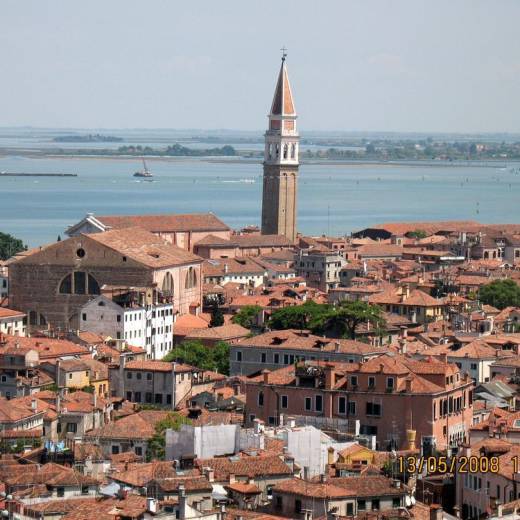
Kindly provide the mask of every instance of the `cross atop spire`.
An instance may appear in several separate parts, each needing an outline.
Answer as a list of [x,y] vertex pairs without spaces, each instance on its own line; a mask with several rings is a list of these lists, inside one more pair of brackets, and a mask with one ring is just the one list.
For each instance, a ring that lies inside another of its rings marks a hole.
[[287,49],[284,45],[280,50],[282,51],[282,62],[284,62],[287,56]]

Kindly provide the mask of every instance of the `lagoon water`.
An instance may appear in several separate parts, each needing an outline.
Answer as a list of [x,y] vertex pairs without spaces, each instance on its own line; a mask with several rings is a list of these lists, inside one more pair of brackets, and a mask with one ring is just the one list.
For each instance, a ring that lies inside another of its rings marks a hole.
[[[261,210],[262,168],[260,163],[235,160],[187,159],[151,159],[147,161],[156,182],[143,182],[131,175],[143,166],[135,159],[24,157],[14,155],[0,157],[0,171],[27,172],[78,173],[76,178],[44,177],[0,177],[0,231],[11,233],[33,246],[54,241],[58,235],[64,236],[64,228],[80,220],[88,211],[97,214],[121,214],[213,212],[234,228],[259,223]],[[519,166],[513,164],[484,167],[440,165],[348,165],[321,162],[303,164],[300,169],[298,224],[300,231],[309,234],[346,234],[369,225],[389,221],[451,219],[473,219],[489,223],[520,222],[520,176],[511,169]]]

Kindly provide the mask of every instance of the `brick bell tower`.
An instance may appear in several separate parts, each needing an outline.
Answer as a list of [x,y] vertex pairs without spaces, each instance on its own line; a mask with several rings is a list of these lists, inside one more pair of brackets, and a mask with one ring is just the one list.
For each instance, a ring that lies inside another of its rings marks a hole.
[[296,123],[297,117],[287,71],[285,49],[283,49],[282,61],[269,117],[269,127],[265,134],[265,145],[263,169],[263,184],[262,221],[261,230],[262,234],[275,234],[284,235],[292,241],[296,240],[297,226],[297,186],[299,163],[299,136]]

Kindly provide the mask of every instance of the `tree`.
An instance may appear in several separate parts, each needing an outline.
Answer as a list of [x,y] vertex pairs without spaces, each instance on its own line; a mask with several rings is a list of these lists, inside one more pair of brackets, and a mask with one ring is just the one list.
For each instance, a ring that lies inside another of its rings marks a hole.
[[227,375],[229,372],[229,344],[225,342],[221,341],[212,347],[205,346],[201,341],[187,341],[178,345],[163,358],[163,361],[176,361],[188,364],[203,370],[207,370],[216,371]]
[[250,329],[256,324],[258,315],[262,312],[262,307],[255,305],[246,305],[235,315],[233,316],[232,321],[233,323],[241,325],[243,327]]
[[300,330],[309,328],[309,324],[316,321],[330,310],[330,306],[318,304],[312,301],[308,301],[301,305],[282,308],[273,312],[269,322],[269,327],[276,330],[295,329],[300,329]]
[[426,231],[419,229],[412,231],[407,234],[410,238],[422,239],[427,237],[428,235]]
[[224,325],[224,316],[222,311],[219,306],[217,301],[215,301],[212,306],[211,318],[210,323],[210,327],[216,327]]
[[20,240],[9,234],[0,232],[0,260],[6,260],[11,257],[22,251],[27,250],[27,246]]
[[491,305],[501,310],[509,306],[520,307],[520,286],[514,281],[510,279],[506,279],[502,280],[496,280],[488,284],[482,286],[479,291],[480,300],[485,304]]
[[348,302],[345,301],[329,311],[310,324],[314,332],[319,333],[327,333],[334,336],[341,337],[347,337],[354,340],[356,336],[355,332],[358,325],[369,322],[375,330],[382,332],[385,325],[385,321],[382,315],[382,311],[380,307],[371,305],[365,302],[360,301]]
[[177,412],[171,412],[163,419],[157,422],[155,426],[155,433],[148,442],[147,449],[147,460],[164,460],[165,456],[165,434],[167,429],[179,430],[183,424],[191,424],[191,421]]

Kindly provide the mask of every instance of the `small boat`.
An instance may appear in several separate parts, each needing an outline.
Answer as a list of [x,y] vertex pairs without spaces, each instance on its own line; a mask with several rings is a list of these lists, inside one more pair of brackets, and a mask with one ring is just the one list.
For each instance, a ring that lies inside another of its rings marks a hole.
[[142,171],[138,171],[133,174],[134,177],[138,177],[149,178],[153,177],[153,175],[148,169],[145,161],[143,158],[143,165],[144,169]]

